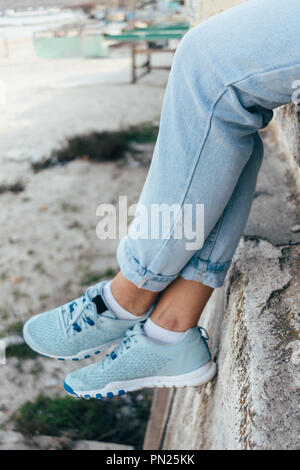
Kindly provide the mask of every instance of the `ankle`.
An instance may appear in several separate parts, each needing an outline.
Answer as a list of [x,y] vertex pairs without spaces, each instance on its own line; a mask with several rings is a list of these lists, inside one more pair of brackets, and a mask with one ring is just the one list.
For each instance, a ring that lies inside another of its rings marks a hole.
[[125,309],[135,315],[140,316],[145,314],[150,308],[153,304],[156,298],[157,293],[143,289],[137,287],[130,281],[125,278],[120,271],[113,279],[110,284],[112,294],[118,303]]
[[113,295],[110,286],[111,282],[109,282],[105,284],[103,291],[103,296],[106,304],[109,308],[115,315],[118,318],[124,320],[137,320],[137,318],[143,318],[143,316],[139,316],[132,313],[121,306],[117,301]]
[[188,322],[184,316],[182,311],[178,312],[175,308],[163,309],[160,305],[160,309],[156,308],[151,316],[151,320],[156,324],[164,329],[169,330],[176,332],[184,332],[189,329],[194,327],[198,324],[195,322]]
[[151,316],[151,319],[160,326],[166,329],[180,332],[184,332],[188,329],[196,327],[200,316],[213,290],[212,288],[200,283],[193,281],[188,281],[179,276],[162,294]]

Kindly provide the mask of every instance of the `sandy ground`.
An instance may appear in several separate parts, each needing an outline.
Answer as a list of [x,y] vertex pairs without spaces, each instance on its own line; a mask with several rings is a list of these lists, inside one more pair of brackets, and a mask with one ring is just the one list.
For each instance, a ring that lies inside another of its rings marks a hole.
[[[130,85],[130,65],[129,50],[116,50],[109,59],[95,60],[40,61],[36,59],[29,43],[11,46],[9,59],[0,59],[0,77],[7,85],[7,104],[1,107],[0,122],[0,185],[22,180],[25,190],[17,194],[7,192],[0,194],[1,209],[0,214],[0,331],[18,321],[24,321],[32,315],[60,304],[81,294],[95,275],[100,277],[109,269],[117,269],[115,257],[116,241],[98,241],[95,231],[97,222],[96,209],[101,202],[117,202],[119,195],[127,195],[130,203],[136,202],[147,171],[145,166],[132,167],[115,163],[96,164],[85,161],[75,161],[63,167],[56,167],[34,174],[31,169],[30,160],[38,155],[47,155],[54,148],[60,147],[66,137],[93,130],[116,129],[130,125],[158,119],[168,73],[164,71],[152,73],[135,85]],[[21,361],[16,358],[10,358],[5,365],[0,365],[0,427],[12,429],[11,415],[19,405],[41,393],[57,393],[65,374],[77,365],[62,363],[41,358]],[[160,60],[168,60],[164,55]]]

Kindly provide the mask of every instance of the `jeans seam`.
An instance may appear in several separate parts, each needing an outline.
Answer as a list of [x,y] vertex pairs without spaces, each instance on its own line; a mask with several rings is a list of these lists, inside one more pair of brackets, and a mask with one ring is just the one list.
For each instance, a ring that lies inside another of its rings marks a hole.
[[200,262],[199,264],[195,274],[195,278],[194,279],[199,282],[198,279],[199,275],[200,277],[200,272],[201,268],[200,267]]
[[[222,285],[227,274],[229,266],[230,266],[231,260],[221,263],[216,263],[213,265],[221,265],[222,267],[221,269],[215,270],[208,269],[208,263],[204,260],[200,260],[197,270],[197,278],[194,274],[192,277],[188,276],[184,268],[181,276],[185,279],[189,280],[193,280],[196,282],[200,282],[206,285],[208,285],[214,288],[219,287]],[[205,269],[201,270],[201,264],[205,264]]]
[[223,212],[219,221],[217,229],[217,233],[216,234],[210,250],[210,252],[207,258],[208,264],[210,261],[210,259],[211,257],[216,244],[216,242],[219,236],[221,228],[222,228],[224,217],[224,213],[226,209],[226,207]]
[[[210,243],[211,247],[210,245],[208,256],[207,254],[207,263],[205,271],[202,271],[201,266],[201,261],[199,262],[199,266],[195,274],[195,280],[197,280],[201,273],[202,272],[206,272],[208,268],[209,259],[211,255],[213,249],[215,245],[215,243],[219,233],[219,228],[223,221],[223,217],[224,211],[223,211],[222,215],[217,224],[217,228],[214,236],[210,239],[210,236],[207,237],[203,246],[203,248],[206,243]],[[202,264],[204,260],[205,261],[204,259],[202,262]]]
[[[244,81],[248,79],[257,75],[258,76],[270,73],[276,71],[284,70],[287,69],[292,68],[296,66],[300,66],[300,62],[298,62],[292,65],[288,65],[279,67],[277,67],[263,71],[257,72],[252,73],[242,78],[236,80],[225,85],[227,90],[228,88]],[[223,94],[219,97],[221,98],[224,93],[221,93]]]
[[[214,103],[212,107],[211,113],[209,119],[209,123],[208,128],[206,132],[204,140],[195,163],[192,169],[190,179],[189,177],[189,181],[180,205],[181,209],[186,199],[188,191],[191,185],[194,174],[195,174],[196,168],[199,162],[203,149],[205,145],[211,129],[212,118],[213,118],[215,108],[220,100],[223,96],[228,90],[227,86],[218,97]],[[156,258],[160,255],[162,251],[165,247],[168,241],[168,239],[167,238],[156,255],[152,262],[154,262]],[[173,233],[173,230],[176,223],[179,218],[179,214],[178,214],[172,225],[172,229],[171,233]]]
[[198,263],[201,265],[201,264],[205,264],[206,265],[206,269],[202,272],[213,274],[217,271],[211,269],[209,266],[209,265],[214,266],[222,266],[222,269],[218,269],[217,272],[221,272],[225,270],[227,266],[231,263],[232,260],[228,260],[220,262],[217,262],[213,263],[204,259],[199,259]]

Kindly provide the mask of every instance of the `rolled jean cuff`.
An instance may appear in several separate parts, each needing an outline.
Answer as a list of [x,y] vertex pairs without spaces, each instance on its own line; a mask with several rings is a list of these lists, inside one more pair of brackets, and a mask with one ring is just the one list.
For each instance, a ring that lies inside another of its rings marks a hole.
[[150,271],[145,267],[141,266],[141,265],[130,253],[126,244],[126,239],[122,239],[118,245],[117,254],[117,259],[121,270],[123,275],[130,281],[136,285],[137,287],[156,292],[160,292],[164,290],[171,282],[177,278],[180,273],[176,275],[168,276],[161,274],[156,274]]
[[231,263],[231,261],[213,263],[209,261],[201,259],[196,259],[192,258],[190,262],[184,267],[180,274],[184,279],[203,283],[203,284],[213,288],[217,288],[222,286],[224,282],[226,275]]

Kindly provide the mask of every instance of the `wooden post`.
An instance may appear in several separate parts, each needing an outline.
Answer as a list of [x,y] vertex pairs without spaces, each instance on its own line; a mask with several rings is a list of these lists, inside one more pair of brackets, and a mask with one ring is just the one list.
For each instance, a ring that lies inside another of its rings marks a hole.
[[136,45],[133,41],[131,44],[131,48],[132,64],[132,82],[133,84],[136,83]]
[[149,54],[151,53],[147,54],[147,70],[149,74],[151,71],[151,54]]
[[160,450],[162,446],[163,442],[164,434],[168,419],[170,408],[172,404],[172,399],[175,392],[174,389],[163,388],[161,389],[156,389],[154,393],[151,410],[150,419],[149,419],[145,437],[143,449],[146,450]]

